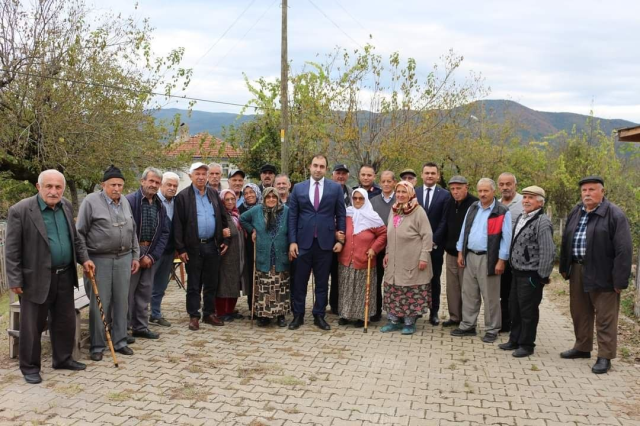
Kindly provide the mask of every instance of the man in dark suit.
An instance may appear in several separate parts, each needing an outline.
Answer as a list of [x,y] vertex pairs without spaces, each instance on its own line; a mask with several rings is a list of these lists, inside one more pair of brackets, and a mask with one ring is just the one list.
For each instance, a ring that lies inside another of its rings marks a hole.
[[433,249],[431,253],[433,276],[431,283],[432,291],[432,304],[429,321],[434,326],[439,324],[438,312],[440,304],[441,284],[440,280],[444,256],[444,249],[446,233],[446,226],[447,208],[451,193],[437,185],[440,175],[438,167],[435,163],[428,162],[423,165],[422,172],[423,186],[416,188],[416,192],[417,200],[427,213],[433,232]]
[[55,170],[46,170],[39,175],[37,186],[38,194],[21,201],[9,209],[6,242],[6,260],[7,274],[11,291],[20,297],[21,313],[19,347],[20,368],[27,383],[36,384],[41,382],[41,335],[45,328],[48,315],[52,349],[52,365],[54,369],[84,370],[87,366],[72,359],[75,329],[74,287],[79,287],[75,261],[82,264],[85,271],[95,271],[95,266],[88,256],[85,245],[78,237],[73,220],[73,210],[70,202],[62,198],[66,183],[63,175]]
[[312,269],[316,280],[315,303],[313,308],[314,324],[325,331],[331,328],[324,319],[328,292],[328,282],[331,265],[332,253],[341,251],[345,236],[337,232],[346,232],[346,212],[341,185],[324,178],[327,168],[327,158],[322,155],[315,155],[310,166],[311,179],[295,186],[289,201],[289,236],[290,244],[289,255],[291,259],[296,259],[296,269],[292,291],[294,319],[288,327],[294,331],[304,323],[305,302],[309,277]]

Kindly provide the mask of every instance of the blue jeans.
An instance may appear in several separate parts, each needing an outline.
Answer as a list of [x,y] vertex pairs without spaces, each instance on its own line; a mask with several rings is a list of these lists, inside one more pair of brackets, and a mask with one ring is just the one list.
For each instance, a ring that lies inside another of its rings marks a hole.
[[159,261],[154,265],[157,269],[154,277],[151,304],[151,318],[157,319],[162,317],[161,310],[161,304],[167,287],[169,282],[171,270],[172,270],[174,257],[174,252],[170,252],[162,255]]

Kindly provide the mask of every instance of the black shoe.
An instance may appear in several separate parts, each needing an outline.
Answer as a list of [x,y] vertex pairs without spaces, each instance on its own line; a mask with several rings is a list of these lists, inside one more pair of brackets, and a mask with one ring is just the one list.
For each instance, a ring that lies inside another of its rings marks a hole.
[[381,316],[380,314],[376,314],[376,315],[370,317],[370,322],[379,322],[381,320]]
[[93,361],[101,361],[103,358],[103,353],[101,352],[94,352],[90,354],[90,359]]
[[455,326],[455,327],[459,326],[460,322],[458,321],[454,321],[449,319],[449,320],[444,321],[442,324],[443,327],[450,327]]
[[566,351],[565,351],[560,354],[561,358],[568,359],[588,358],[592,355],[588,352],[580,351],[575,349],[571,349]]
[[608,372],[611,367],[611,361],[608,359],[600,357],[598,357],[596,362],[592,368],[592,372],[596,374],[603,374]]
[[364,321],[362,320],[356,320],[354,323],[354,327],[357,328],[363,328],[364,326]]
[[83,363],[78,362],[73,360],[71,360],[66,363],[60,366],[56,367],[53,368],[55,369],[59,369],[70,370],[74,371],[85,370],[87,366]]
[[277,317],[277,323],[278,327],[286,327],[286,320],[284,315]]
[[234,319],[240,319],[238,320],[244,319],[244,316],[237,311],[234,311],[232,315]]
[[259,327],[267,327],[270,323],[270,318],[260,317],[259,317],[257,322]]
[[31,384],[38,384],[42,382],[42,378],[39,373],[34,373],[32,374],[25,374],[24,377],[26,383]]
[[295,330],[299,328],[304,324],[304,315],[300,314],[301,315],[295,315],[293,321],[289,324],[288,328],[291,330]]
[[339,318],[338,323],[338,324],[342,326],[350,324],[351,321],[345,318]]
[[485,343],[493,343],[497,340],[498,336],[497,334],[491,333],[486,333],[482,338],[481,340]]
[[325,321],[324,316],[318,315],[314,315],[314,325],[315,325],[319,328],[326,331],[331,329],[330,325]]
[[434,315],[429,318],[429,323],[434,326],[436,326],[440,324],[440,321],[437,315]]
[[146,330],[141,330],[133,331],[132,334],[135,337],[143,338],[148,339],[159,339],[160,335],[157,333],[153,332],[148,329],[144,329]]
[[515,350],[519,348],[519,345],[516,343],[511,341],[507,341],[509,342],[503,343],[498,345],[499,348],[506,351],[511,350]]
[[475,328],[472,328],[465,330],[459,328],[455,328],[457,329],[452,330],[450,334],[451,336],[460,337],[471,336],[475,336],[477,335],[476,330]]
[[127,336],[126,341],[128,345],[133,344],[137,341],[136,340],[135,338],[131,336]]
[[117,352],[121,354],[129,356],[134,354],[133,350],[128,347],[129,346],[125,346],[123,347],[114,351]]
[[235,319],[233,315],[231,314],[225,314],[227,315],[220,316],[220,319],[226,323],[227,322],[233,322]]
[[535,350],[531,349],[529,349],[522,347],[517,348],[512,354],[513,357],[519,358],[523,357],[527,357],[533,354]]

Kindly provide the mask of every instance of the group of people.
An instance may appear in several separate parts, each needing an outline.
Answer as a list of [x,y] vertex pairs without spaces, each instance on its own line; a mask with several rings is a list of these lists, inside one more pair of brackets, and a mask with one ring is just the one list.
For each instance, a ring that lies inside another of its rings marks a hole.
[[[49,317],[54,368],[81,370],[86,366],[71,357],[75,327],[72,290],[78,283],[75,264],[81,264],[86,274],[95,276],[115,350],[122,355],[133,355],[130,345],[138,338],[156,339],[161,336],[148,325],[172,326],[162,313],[162,302],[176,257],[187,267],[186,304],[190,330],[199,330],[201,321],[215,327],[244,318],[235,305],[242,293],[246,294],[250,313],[263,328],[272,323],[295,330],[304,325],[306,296],[311,273],[314,278],[313,324],[324,331],[331,328],[325,318],[327,307],[338,316],[339,326],[363,327],[366,321],[379,322],[384,311],[387,321],[378,331],[414,334],[420,317],[434,326],[440,325],[441,274],[445,265],[448,318],[441,326],[452,328],[451,336],[476,336],[479,312],[484,303],[484,343],[494,343],[500,331],[509,333],[508,341],[498,346],[518,357],[533,355],[544,285],[549,282],[555,259],[553,226],[544,211],[545,189],[531,185],[518,193],[515,175],[503,172],[496,181],[484,177],[477,182],[477,197],[469,193],[469,182],[461,175],[452,176],[443,189],[441,172],[437,164],[427,161],[421,170],[422,185],[417,184],[418,175],[413,169],[380,172],[378,186],[374,167],[363,165],[359,170],[357,187],[348,187],[349,169],[344,163],[333,166],[332,179],[327,179],[328,161],[324,155],[314,156],[309,167],[310,178],[292,187],[289,177],[267,163],[260,169],[260,184],[245,183],[245,172],[233,169],[228,175],[228,189],[221,188],[222,165],[196,162],[189,167],[190,185],[178,192],[179,175],[149,167],[142,173],[139,190],[123,197],[124,175],[113,165],[104,172],[101,191],[86,195],[74,224],[71,204],[63,198],[65,179],[56,169],[40,173],[37,194],[10,207],[7,230],[6,261],[11,291],[20,295],[22,317],[20,327],[20,368],[27,383],[40,383],[40,337]],[[581,201],[570,214],[561,240],[560,274],[570,281],[571,310],[576,338],[574,348],[560,354],[564,358],[590,358],[596,321],[599,356],[592,372],[607,373],[615,356],[620,291],[628,286],[632,253],[629,223],[622,211],[604,197],[604,180],[596,175],[580,180]],[[90,297],[90,358],[99,362],[106,348],[104,325],[88,277],[84,277],[86,292]]]

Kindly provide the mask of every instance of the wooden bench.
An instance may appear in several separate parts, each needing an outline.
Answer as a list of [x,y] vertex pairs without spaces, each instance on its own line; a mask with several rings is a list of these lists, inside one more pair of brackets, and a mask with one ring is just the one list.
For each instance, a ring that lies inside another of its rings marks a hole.
[[[74,290],[75,308],[75,316],[76,326],[74,342],[74,347],[72,356],[74,360],[79,360],[81,348],[89,338],[81,339],[81,311],[89,306],[90,302],[89,297],[85,294],[84,279],[78,279],[79,284],[78,288]],[[17,358],[19,351],[19,339],[20,317],[20,304],[15,294],[10,291],[10,322],[8,331],[9,337],[9,352],[10,358]],[[45,337],[48,337],[48,331],[45,331]]]

